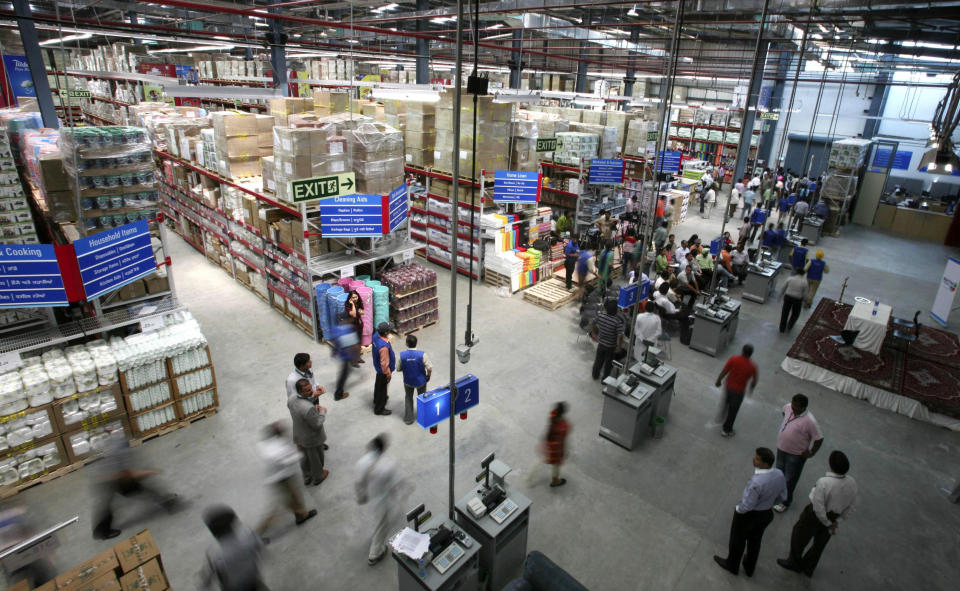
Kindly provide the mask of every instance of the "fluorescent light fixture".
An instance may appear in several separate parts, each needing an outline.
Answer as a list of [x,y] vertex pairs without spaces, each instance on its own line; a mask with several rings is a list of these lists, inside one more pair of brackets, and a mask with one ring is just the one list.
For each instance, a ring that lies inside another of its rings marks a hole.
[[438,23],[454,22],[458,19],[455,17],[435,17],[437,18],[431,18],[429,22]]
[[255,28],[256,27],[269,28],[269,24],[265,22],[258,21],[254,23]]
[[629,36],[630,33],[621,29],[617,29],[613,28],[615,29],[603,29],[600,31],[612,34],[619,35]]
[[359,44],[360,42],[359,40],[350,38],[352,39],[345,40],[349,43],[354,44]]
[[69,35],[65,37],[47,40],[39,43],[37,44],[41,46],[53,45],[62,42],[76,41],[90,39],[92,36],[92,34],[86,33],[79,34]]
[[414,102],[430,102],[434,103],[440,101],[440,93],[432,90],[396,88],[398,89],[384,88],[374,88],[371,92],[371,96],[376,99],[387,100],[400,100]]
[[829,28],[825,27],[822,23],[818,23],[818,26],[823,33],[827,33],[831,32]]
[[629,16],[635,17],[639,15],[636,9],[636,5],[632,5],[634,6],[627,12],[628,17]]
[[392,10],[398,7],[399,5],[395,3],[391,3],[380,7],[372,9],[372,12],[379,13]]
[[222,36],[213,36],[214,39],[226,41],[231,41],[231,39],[230,37]]
[[199,46],[178,48],[173,48],[158,50],[151,50],[147,53],[154,54],[188,52],[213,51],[229,50],[234,47],[231,45],[203,45]]
[[504,26],[501,22],[486,28],[483,30],[493,30],[501,28]]

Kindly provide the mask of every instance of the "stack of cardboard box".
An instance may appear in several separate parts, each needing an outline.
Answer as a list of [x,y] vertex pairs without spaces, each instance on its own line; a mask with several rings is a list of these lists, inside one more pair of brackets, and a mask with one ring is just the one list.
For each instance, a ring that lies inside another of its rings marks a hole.
[[384,103],[384,123],[401,131],[406,131],[406,103],[399,100],[386,100]]
[[[473,152],[474,136],[474,107],[472,95],[462,94],[460,113],[453,113],[453,93],[443,93],[436,109],[436,120],[437,136],[434,154],[434,167],[445,172],[452,173],[454,158],[459,158],[460,177],[470,177],[472,165],[475,156],[477,175],[482,171],[489,173],[507,168],[509,164],[509,146],[513,108],[513,103],[493,103],[493,97],[480,97],[476,107],[476,153]],[[455,115],[460,117],[460,145],[454,145],[453,134],[453,124]]]
[[405,105],[405,124],[404,135],[407,164],[418,167],[428,167],[433,166],[437,135],[436,126],[436,107],[433,103],[421,102],[412,102]]
[[278,98],[268,100],[268,114],[274,117],[276,125],[285,126],[288,124],[288,117],[293,114],[308,112],[312,110],[314,106],[314,99],[306,98]]
[[554,160],[559,163],[575,166],[579,166],[583,160],[589,160],[598,157],[599,141],[599,136],[595,134],[571,131],[569,132],[561,132],[556,134],[557,144],[554,154]]
[[356,176],[356,193],[365,194],[388,194],[403,183],[404,168],[404,145],[402,132],[383,123],[353,120],[344,122],[342,127],[348,151],[352,161],[352,169]]
[[538,171],[539,155],[536,150],[537,139],[539,135],[539,127],[536,121],[516,119],[512,123],[512,148],[509,169],[517,171]]
[[292,180],[326,176],[350,171],[350,159],[346,149],[346,139],[336,134],[336,126],[328,124],[318,128],[302,128],[274,127],[274,150],[273,173],[277,198],[290,201],[291,197],[288,193],[288,182]]
[[624,154],[641,157],[654,155],[657,138],[656,130],[657,124],[651,121],[646,121],[638,119],[630,121],[624,145]]
[[258,118],[254,114],[228,111],[211,113],[213,126],[217,163],[217,168],[223,177],[236,179],[259,176],[261,172]]
[[313,90],[313,109],[316,114],[321,117],[337,113],[348,112],[350,104],[350,97],[349,93],[341,91],[317,90]]
[[148,530],[144,530],[135,536],[121,542],[112,548],[78,565],[38,588],[34,591],[164,591],[170,587],[164,570],[158,546]]

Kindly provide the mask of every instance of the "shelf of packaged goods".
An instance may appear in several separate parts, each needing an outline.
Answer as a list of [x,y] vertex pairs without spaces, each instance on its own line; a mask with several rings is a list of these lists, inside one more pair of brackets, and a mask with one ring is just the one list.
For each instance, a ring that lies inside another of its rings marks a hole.
[[438,287],[438,283],[433,283],[433,284],[402,294],[398,294],[394,293],[392,298],[399,300],[431,289],[435,289]]
[[565,165],[561,165],[546,161],[540,161],[542,166],[559,170],[568,172],[579,173],[586,171],[575,167]]
[[273,293],[282,297],[286,299],[288,303],[304,314],[311,314],[306,309],[302,307],[292,299],[290,299],[288,294],[268,284],[267,287]]
[[210,98],[201,98],[200,102],[210,103],[229,107],[237,109],[238,108],[249,108],[253,109],[266,110],[268,107],[264,105],[249,103],[244,103],[222,99]]
[[[421,168],[409,166],[404,167],[405,172],[417,174],[452,182],[453,178],[452,176],[430,170],[429,171]],[[469,186],[471,185],[476,188],[480,188],[480,184],[461,178],[458,180],[460,185],[465,185]]]
[[248,266],[261,272],[265,270],[259,265],[257,265],[248,260],[247,258],[233,250],[234,249],[230,249],[230,254],[241,261]]
[[574,198],[578,198],[581,196],[578,194],[546,186],[540,187],[544,191],[555,193],[569,197]]
[[198,82],[202,84],[222,84],[236,86],[247,86],[262,87],[271,84],[271,81],[267,79],[262,80],[244,80],[222,79],[199,79]]
[[237,235],[234,235],[233,238],[245,246],[250,250],[256,254],[261,256],[265,255],[262,249],[257,247],[253,245],[245,239]]
[[99,116],[89,112],[84,109],[82,112],[84,116],[94,120],[101,123],[108,125],[113,126],[119,125],[119,123]]
[[428,215],[429,212],[425,209],[420,207],[415,206],[411,206],[409,210],[413,213],[418,213],[424,215]]
[[422,241],[422,242],[426,242],[426,236],[423,234],[412,231],[410,233],[411,238]]
[[280,256],[269,249],[265,249],[265,254],[274,261],[279,263],[286,268],[295,272],[299,274],[302,278],[306,279],[306,271],[291,264],[285,259]]
[[[427,255],[426,258],[429,262],[432,262],[441,266],[448,269],[452,269],[450,263],[438,258]],[[462,274],[469,277],[476,279],[480,277],[475,273],[471,273],[464,269],[458,267],[457,271]]]
[[204,254],[205,250],[202,245],[196,242],[182,233],[177,234],[186,242],[193,247],[202,254]]
[[282,203],[234,182],[191,162],[186,161],[167,152],[159,150],[153,150],[159,157],[182,165],[209,178],[253,196],[258,200],[269,204],[274,207],[278,208],[301,220],[301,215],[300,211]]
[[424,311],[414,316],[409,317],[399,321],[400,322],[408,322],[429,314],[433,313],[437,313],[439,310],[439,306]]
[[[427,239],[427,244],[440,248],[447,250],[450,246],[440,243]],[[458,256],[465,258],[471,258],[475,261],[479,263],[479,258],[476,256],[471,257],[469,253],[458,250]]]
[[[452,219],[447,214],[431,211],[420,210],[418,213],[422,213],[429,216],[434,216],[438,218],[449,221]],[[466,227],[472,227],[470,222],[460,218],[458,218],[458,225]]]
[[[431,193],[427,193],[427,196],[444,202],[452,204],[452,200],[449,198],[441,196]],[[468,207],[473,209],[478,212],[482,210],[481,206],[474,205],[470,204],[460,201],[458,204],[463,207]],[[483,199],[481,200],[485,202],[487,200]]]
[[302,288],[276,272],[276,271],[269,267],[266,267],[266,272],[271,276],[283,282],[305,297],[309,297],[309,293],[302,289]]
[[108,310],[140,302],[168,296],[173,292],[167,291],[159,292],[154,294],[150,294],[137,298],[126,300],[122,300],[105,304],[101,304],[101,310]]
[[[171,200],[170,207],[181,214],[185,216],[196,224],[204,228],[211,233],[216,235],[222,239],[228,241],[232,234],[229,230],[227,224],[208,215],[204,211],[196,202],[190,203],[181,198],[178,198],[166,192],[161,185],[161,194]],[[222,229],[222,232],[200,221],[201,218]],[[190,197],[178,189],[174,189],[183,196],[188,198]],[[195,215],[199,218],[195,220],[189,216]],[[167,185],[168,190],[171,187]]]
[[[427,224],[427,227],[444,233],[450,236],[450,230],[444,227],[434,224]],[[471,240],[470,236],[458,232],[458,237],[465,240]],[[474,243],[479,244],[479,242],[475,237],[473,240]]]
[[[412,227],[416,228],[425,229],[428,225],[423,223],[412,220],[411,219],[410,223]],[[422,214],[426,214],[426,212],[421,210]]]
[[110,103],[118,106],[127,107],[131,106],[134,104],[105,97],[93,95],[92,94],[89,98],[96,101]]
[[438,300],[438,296],[433,296],[433,297],[423,300],[417,302],[401,308],[396,307],[391,304],[391,308],[396,312],[400,312],[431,301]]

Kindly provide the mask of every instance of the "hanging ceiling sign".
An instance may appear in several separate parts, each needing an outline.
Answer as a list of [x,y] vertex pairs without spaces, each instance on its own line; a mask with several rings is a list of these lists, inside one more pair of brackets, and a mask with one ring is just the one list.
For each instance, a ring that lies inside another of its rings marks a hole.
[[513,171],[495,171],[493,201],[501,203],[528,203],[533,204],[539,202],[541,179],[539,172]]
[[156,272],[156,263],[147,220],[142,220],[77,240],[73,244],[87,301]]
[[623,169],[624,167],[622,159],[591,159],[590,164],[589,184],[621,184],[623,181]]
[[355,173],[350,172],[321,177],[308,178],[290,181],[290,194],[294,203],[304,203],[326,198],[353,194],[356,186],[355,179]]
[[389,208],[387,196],[374,194],[354,194],[343,196],[331,197],[319,200],[320,212],[321,230],[323,237],[379,237],[389,232],[389,219],[385,219]]

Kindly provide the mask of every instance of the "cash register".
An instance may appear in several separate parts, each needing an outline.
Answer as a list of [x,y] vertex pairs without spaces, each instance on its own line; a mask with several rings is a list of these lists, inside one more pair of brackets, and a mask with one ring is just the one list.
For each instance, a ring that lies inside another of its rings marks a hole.
[[[632,364],[627,371],[635,377],[643,375],[661,377],[665,375],[669,370],[658,357],[661,352],[659,348],[655,346],[653,341],[647,340],[643,340],[646,349],[642,360]],[[639,382],[634,382],[634,386]]]

